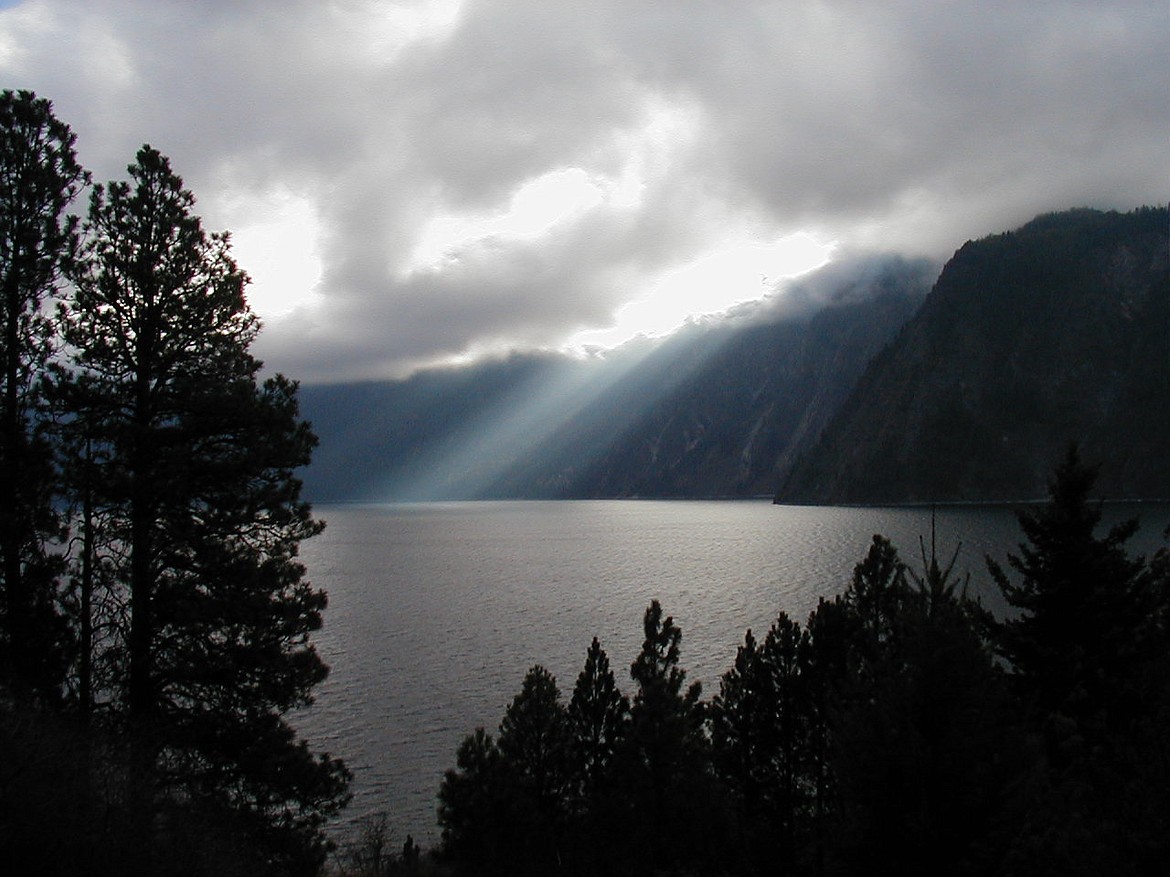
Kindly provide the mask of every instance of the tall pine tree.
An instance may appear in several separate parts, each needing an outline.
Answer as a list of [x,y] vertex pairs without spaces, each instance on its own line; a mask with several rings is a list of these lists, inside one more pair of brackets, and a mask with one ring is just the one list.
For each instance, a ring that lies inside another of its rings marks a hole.
[[576,793],[589,809],[593,798],[607,785],[615,751],[626,731],[629,717],[629,701],[619,690],[607,655],[595,636],[587,652],[584,666],[577,678],[568,710],[572,735],[573,762],[576,769]]
[[988,558],[991,574],[1015,613],[993,628],[997,649],[1010,664],[1017,690],[1035,719],[1068,741],[1049,740],[1055,745],[1094,743],[1117,722],[1124,722],[1133,705],[1125,702],[1135,666],[1149,657],[1149,647],[1162,645],[1154,630],[1156,613],[1144,559],[1128,557],[1125,547],[1139,525],[1134,519],[1115,525],[1101,537],[1096,532],[1102,517],[1101,505],[1089,499],[1098,472],[1082,462],[1076,448],[1072,446],[1049,482],[1050,500],[1041,507],[1020,513],[1019,522],[1026,540],[1007,561],[1019,579],[1015,582],[1000,565]]
[[75,137],[69,127],[55,118],[50,102],[26,91],[0,93],[0,370],[0,665],[13,694],[20,699],[55,700],[60,691],[64,664],[64,629],[56,606],[57,559],[45,546],[59,534],[59,523],[53,507],[54,475],[51,465],[52,455],[43,434],[41,381],[53,349],[53,330],[42,306],[57,290],[62,273],[77,246],[76,219],[65,212],[87,179],[74,152]]
[[630,852],[644,868],[666,869],[692,859],[702,847],[715,848],[715,843],[697,844],[701,831],[708,831],[707,841],[716,834],[709,763],[709,742],[704,732],[704,709],[700,701],[701,685],[697,681],[686,687],[686,672],[679,664],[682,633],[671,616],[665,616],[659,601],[653,600],[643,616],[644,644],[629,671],[637,687],[631,706],[629,727],[616,759],[627,810],[626,817],[640,846]]
[[260,381],[260,363],[248,352],[259,326],[243,295],[248,278],[232,258],[227,234],[207,234],[193,211],[194,199],[159,151],[144,146],[129,169],[130,181],[95,187],[84,229],[85,249],[61,320],[74,371],[65,395],[91,449],[93,503],[100,509],[104,543],[118,546],[107,558],[126,621],[113,643],[112,699],[130,732],[132,788],[144,847],[160,824],[151,815],[177,803],[213,814],[230,814],[230,823],[245,834],[260,866],[280,870],[318,863],[324,851],[319,824],[344,802],[347,774],[340,762],[310,753],[281,716],[310,701],[310,691],[328,672],[308,639],[320,627],[326,596],[305,581],[297,556],[299,542],[322,529],[300,497],[294,470],[308,462],[316,438],[298,416],[296,385],[280,375]]

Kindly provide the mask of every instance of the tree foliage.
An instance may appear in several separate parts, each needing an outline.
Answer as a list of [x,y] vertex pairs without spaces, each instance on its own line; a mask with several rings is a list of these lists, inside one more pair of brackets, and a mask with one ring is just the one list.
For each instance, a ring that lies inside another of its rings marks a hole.
[[[761,642],[749,629],[710,703],[702,703],[679,663],[681,631],[655,600],[643,616],[643,644],[630,669],[635,687],[628,720],[595,638],[568,713],[571,728],[620,727],[598,784],[571,783],[559,827],[561,857],[543,859],[542,870],[579,874],[641,873],[846,875],[870,873],[996,875],[1154,873],[1169,853],[1164,828],[1170,818],[1170,762],[1164,742],[1170,727],[1170,599],[1170,549],[1147,561],[1123,550],[1134,524],[1121,524],[1099,538],[1100,507],[1089,499],[1094,473],[1072,452],[1054,472],[1050,502],[1019,515],[1026,541],[1008,561],[1019,581],[990,564],[1014,612],[997,620],[967,595],[970,576],[957,573],[959,546],[944,562],[933,538],[920,540],[920,566],[907,565],[889,539],[876,535],[841,595],[822,599],[803,627],[782,611]],[[515,820],[522,797],[499,782],[478,795],[492,805],[460,812],[477,826],[495,825],[508,839],[505,850],[523,849],[525,832],[548,837],[547,822]],[[564,752],[571,776],[582,776],[598,736],[577,730]],[[457,844],[446,844],[457,872],[476,873],[504,862],[480,846],[481,858],[466,858]],[[464,770],[459,778],[464,799],[487,770]],[[529,678],[513,707],[548,685]]]
[[573,794],[585,803],[594,800],[610,784],[610,773],[617,748],[627,733],[630,708],[628,698],[619,691],[607,654],[595,636],[587,652],[585,664],[576,681],[568,711],[573,750],[572,766],[575,770]]
[[18,699],[56,700],[65,664],[65,634],[57,606],[57,561],[46,545],[61,535],[54,502],[56,485],[51,463],[53,455],[45,435],[41,383],[53,351],[54,331],[43,305],[55,293],[77,247],[76,218],[65,213],[87,179],[76,159],[72,130],[54,116],[50,102],[25,91],[0,91],[0,416],[0,662],[6,682]]
[[248,352],[259,325],[243,298],[247,278],[232,259],[227,234],[207,234],[192,209],[195,200],[162,154],[145,146],[129,169],[130,181],[95,187],[84,229],[85,248],[74,276],[74,293],[62,309],[63,334],[74,366],[60,390],[87,441],[101,451],[87,460],[96,506],[102,510],[103,544],[119,546],[106,560],[127,620],[111,644],[122,672],[113,679],[112,701],[125,715],[134,745],[132,768],[136,795],[147,808],[158,795],[180,794],[227,803],[278,863],[317,856],[315,829],[342,801],[347,773],[338,762],[309,754],[279,716],[309,702],[309,692],[327,673],[308,638],[320,625],[326,596],[306,582],[296,556],[299,542],[322,529],[300,497],[294,470],[308,462],[315,438],[298,416],[295,384],[279,375],[260,382],[258,361]]
[[1095,469],[1082,463],[1076,448],[1071,446],[1050,482],[1050,502],[1018,517],[1025,539],[1016,555],[1008,555],[1008,565],[1020,578],[1015,583],[994,560],[990,564],[992,576],[1017,614],[996,627],[996,646],[1012,667],[1021,695],[1039,714],[1052,720],[1067,719],[1070,733],[1095,739],[1107,730],[1103,724],[1119,718],[1115,708],[1150,640],[1155,607],[1148,584],[1145,561],[1128,557],[1124,547],[1139,525],[1135,519],[1115,525],[1101,538],[1095,532],[1101,521],[1101,506],[1088,498],[1096,477]]
[[89,178],[75,159],[73,133],[34,94],[0,92],[0,288],[2,303],[0,430],[0,746],[19,768],[0,774],[0,857],[14,864],[46,841],[51,812],[62,817],[62,869],[80,868],[99,851],[111,870],[152,874],[164,867],[173,874],[312,873],[328,848],[320,827],[347,799],[348,772],[338,760],[311,752],[283,717],[306,704],[327,670],[309,639],[320,625],[327,597],[305,580],[298,544],[322,530],[301,497],[296,470],[308,463],[317,439],[299,416],[296,383],[278,374],[263,380],[250,348],[260,326],[244,299],[248,278],[231,256],[229,235],[204,231],[191,194],[158,150],[143,146],[123,181],[93,187],[84,224],[65,212]]
[[1048,869],[1062,873],[1148,873],[1167,854],[1164,827],[1170,817],[1170,763],[1163,745],[1170,727],[1166,615],[1169,597],[1165,549],[1151,562],[1129,556],[1124,547],[1139,526],[1135,520],[1121,522],[1098,536],[1102,507],[1091,499],[1097,468],[1083,463],[1076,447],[1070,447],[1050,481],[1048,503],[1018,515],[1025,540],[1007,561],[1017,580],[992,560],[990,571],[1015,613],[992,626],[995,646],[1009,663],[1022,720],[1037,746],[1023,800],[1024,815],[1012,838],[1009,862],[1012,874]]

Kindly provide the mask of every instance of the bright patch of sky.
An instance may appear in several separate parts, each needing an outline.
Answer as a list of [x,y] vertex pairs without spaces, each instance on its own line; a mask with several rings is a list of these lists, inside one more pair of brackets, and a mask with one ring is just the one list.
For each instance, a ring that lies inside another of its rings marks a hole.
[[263,318],[277,319],[290,313],[298,307],[312,303],[323,271],[318,242],[320,229],[314,206],[310,200],[284,190],[261,194],[236,194],[220,206],[232,229],[232,254],[253,280],[246,291],[250,306]]
[[577,332],[566,344],[571,349],[612,348],[641,336],[654,337],[668,335],[693,318],[723,313],[738,305],[758,300],[776,292],[781,282],[816,269],[828,263],[837,244],[820,240],[808,233],[798,232],[768,243],[745,241],[729,243],[679,268],[665,272],[646,293],[619,308],[613,326]]
[[457,260],[460,252],[482,242],[501,238],[519,240],[538,238],[558,225],[603,203],[616,187],[578,168],[568,168],[550,172],[527,182],[514,193],[505,209],[482,215],[443,215],[432,219],[423,230],[407,271],[441,270],[445,262]]

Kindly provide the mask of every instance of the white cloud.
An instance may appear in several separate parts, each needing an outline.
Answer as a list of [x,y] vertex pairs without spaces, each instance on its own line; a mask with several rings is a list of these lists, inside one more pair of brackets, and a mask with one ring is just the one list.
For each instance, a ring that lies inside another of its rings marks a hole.
[[689,308],[707,312],[760,290],[757,250],[802,231],[819,240],[944,258],[967,239],[1013,227],[1041,211],[1080,205],[1125,208],[1166,199],[1170,119],[1170,8],[1163,2],[1023,4],[1009,0],[825,2],[550,3],[545,0],[257,0],[248,4],[221,0],[29,0],[0,12],[0,73],[7,87],[35,89],[76,129],[81,160],[102,180],[120,176],[143,141],[162,149],[196,195],[208,228],[235,230],[241,264],[256,278],[250,294],[266,320],[261,353],[272,366],[308,380],[398,373],[414,364],[512,345],[556,346],[580,332],[607,331],[640,311],[657,332]]
[[252,280],[248,293],[249,304],[271,326],[272,319],[285,316],[297,308],[312,305],[316,299],[315,293],[322,274],[319,242],[320,226],[313,201],[285,190],[278,190],[260,195],[243,191],[218,208],[232,232],[233,254]]
[[606,199],[601,184],[580,168],[566,168],[551,171],[525,183],[511,195],[507,208],[497,213],[485,215],[443,215],[431,219],[423,231],[410,261],[408,272],[430,269],[441,270],[445,262],[458,260],[460,252],[487,241],[506,239],[530,240],[548,233],[560,224],[596,207]]
[[666,272],[642,295],[618,308],[613,326],[576,333],[566,344],[571,348],[614,347],[640,336],[664,336],[678,329],[690,319],[724,313],[742,304],[759,300],[775,292],[780,283],[827,264],[835,247],[834,243],[821,241],[806,233],[799,232],[768,243],[760,243],[746,240],[729,243],[682,266]]

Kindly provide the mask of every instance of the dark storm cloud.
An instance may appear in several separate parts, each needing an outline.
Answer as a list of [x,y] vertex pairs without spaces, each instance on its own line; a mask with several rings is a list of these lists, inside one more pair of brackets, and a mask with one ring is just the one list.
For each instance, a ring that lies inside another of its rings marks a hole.
[[[576,330],[607,325],[616,310],[669,271],[735,239],[765,243],[802,229],[853,250],[867,247],[943,259],[965,240],[1017,225],[1038,212],[1076,205],[1128,208],[1166,198],[1170,119],[1170,9],[1163,2],[713,2],[659,3],[486,0],[458,2],[200,2],[29,0],[0,12],[0,69],[5,87],[28,87],[49,98],[78,134],[81,157],[100,180],[118,176],[143,141],[164,150],[195,193],[208,226],[236,228],[242,257],[249,239],[313,262],[318,270],[279,277],[296,299],[280,310],[276,276],[256,268],[255,302],[267,319],[260,351],[272,365],[306,379],[391,374],[419,363],[510,345],[557,345]],[[561,197],[582,199],[579,209],[547,216],[547,227],[518,232],[503,221],[518,190],[573,168],[589,180]],[[421,262],[415,257],[437,227],[456,230]],[[310,220],[298,237],[280,209]],[[275,232],[249,238],[266,221]]]

